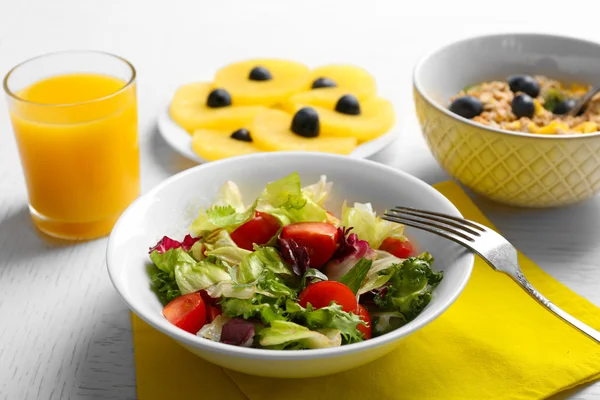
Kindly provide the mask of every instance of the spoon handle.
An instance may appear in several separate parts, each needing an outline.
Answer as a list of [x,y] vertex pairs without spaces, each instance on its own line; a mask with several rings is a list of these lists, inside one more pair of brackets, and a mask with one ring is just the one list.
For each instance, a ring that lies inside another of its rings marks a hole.
[[600,86],[595,86],[590,89],[585,95],[578,100],[574,106],[568,113],[568,115],[572,116],[576,116],[582,108],[594,95],[600,91]]

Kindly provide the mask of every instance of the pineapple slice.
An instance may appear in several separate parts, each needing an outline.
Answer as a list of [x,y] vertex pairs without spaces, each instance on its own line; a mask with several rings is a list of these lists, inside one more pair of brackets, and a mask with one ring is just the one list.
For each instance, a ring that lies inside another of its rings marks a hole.
[[347,137],[326,137],[322,129],[323,134],[317,137],[309,138],[298,135],[291,131],[291,126],[293,115],[283,111],[274,109],[266,109],[257,114],[254,120],[251,132],[252,132],[254,143],[262,149],[274,151],[292,151],[297,150],[336,153],[339,154],[349,154],[357,147],[357,142],[355,138]]
[[225,107],[211,108],[206,105],[207,99],[214,87],[211,83],[199,82],[181,86],[176,92],[171,102],[169,111],[172,119],[179,125],[191,134],[198,129],[234,129],[240,126],[245,126],[249,125],[253,118],[263,107],[257,106],[238,106],[233,102],[234,105]]
[[308,97],[306,103],[286,103],[286,110],[290,112],[295,112],[300,109],[307,106],[311,106],[318,112],[320,119],[322,137],[354,137],[360,142],[371,140],[387,132],[393,127],[395,120],[395,114],[392,104],[388,101],[380,97],[376,97],[360,102],[360,115],[350,115],[334,111],[339,98],[326,98]]
[[[217,71],[215,78],[215,85],[224,88],[230,92],[236,105],[257,105],[272,106],[285,100],[295,93],[310,89],[310,71],[305,65],[297,62],[273,59],[254,59],[231,64]],[[256,76],[251,79],[251,74]]]
[[218,130],[199,129],[194,132],[192,138],[192,148],[196,154],[208,161],[212,161],[242,155],[256,153],[261,151],[253,143],[234,139],[231,137],[232,131]]
[[[310,82],[313,86],[316,79],[323,78],[331,79],[344,94],[354,94],[359,100],[363,100],[375,96],[376,92],[376,86],[375,81],[372,75],[362,68],[350,65],[331,64],[317,68],[311,72],[311,78]],[[312,92],[328,91],[329,88],[323,88],[317,89],[313,88]]]

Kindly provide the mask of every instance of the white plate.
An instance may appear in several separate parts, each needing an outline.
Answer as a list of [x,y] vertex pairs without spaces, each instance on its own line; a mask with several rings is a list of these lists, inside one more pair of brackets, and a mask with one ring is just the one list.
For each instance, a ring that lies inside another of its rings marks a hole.
[[[203,159],[194,152],[191,145],[192,139],[190,134],[171,119],[167,106],[159,116],[158,121],[158,127],[162,137],[173,149],[183,156],[198,163],[208,162]],[[397,135],[397,129],[393,128],[392,130],[377,138],[357,146],[350,156],[356,158],[366,158],[378,152],[383,149],[395,139]]]

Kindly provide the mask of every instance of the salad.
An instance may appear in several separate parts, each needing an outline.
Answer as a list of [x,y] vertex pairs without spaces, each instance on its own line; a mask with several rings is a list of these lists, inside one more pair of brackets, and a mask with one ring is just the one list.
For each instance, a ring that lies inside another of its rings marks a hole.
[[165,236],[148,252],[153,264],[150,271],[151,287],[164,305],[163,314],[167,320],[181,329],[209,340],[240,346],[280,350],[326,348],[359,342],[384,334],[400,327],[416,317],[430,301],[432,292],[443,277],[442,272],[434,272],[431,267],[433,259],[429,253],[415,254],[414,246],[404,235],[404,226],[386,221],[376,216],[370,204],[354,203],[352,207],[344,202],[339,220],[323,207],[333,185],[324,176],[315,184],[303,188],[297,172],[269,184],[251,206],[244,206],[238,186],[232,182],[225,182],[214,205],[207,209],[201,209],[189,229],[190,233],[180,241]]

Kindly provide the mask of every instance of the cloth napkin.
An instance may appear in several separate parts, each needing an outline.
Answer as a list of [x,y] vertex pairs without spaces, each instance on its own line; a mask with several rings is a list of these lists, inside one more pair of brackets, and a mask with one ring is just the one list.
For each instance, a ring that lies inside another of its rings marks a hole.
[[[403,341],[397,349],[375,362],[350,371],[326,377],[302,379],[279,379],[255,377],[223,369],[194,356],[166,336],[151,328],[133,315],[133,326],[138,396],[141,400],[190,398],[235,400],[365,399],[389,400],[402,399],[478,399],[542,399],[559,392],[600,378],[600,346],[544,309],[507,277],[494,271],[477,257],[471,279],[458,300],[440,317]],[[523,272],[542,293],[574,316],[600,330],[600,309],[559,283],[520,253],[520,261]],[[434,186],[455,204],[465,217],[492,227],[490,223],[455,182],[445,182]]]

